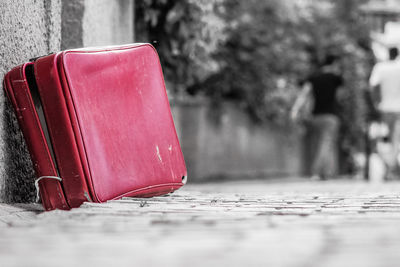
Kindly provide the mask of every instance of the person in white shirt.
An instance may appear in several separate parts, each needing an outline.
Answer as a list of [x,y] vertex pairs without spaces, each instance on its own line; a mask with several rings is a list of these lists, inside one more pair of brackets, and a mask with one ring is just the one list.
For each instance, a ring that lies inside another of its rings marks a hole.
[[372,71],[369,82],[373,95],[378,95],[377,103],[377,107],[381,114],[383,122],[385,122],[389,128],[389,141],[392,146],[392,151],[390,159],[385,162],[388,168],[388,178],[398,178],[399,168],[399,164],[397,159],[399,154],[400,136],[400,61],[398,58],[398,48],[389,48],[389,61],[380,62],[375,65]]

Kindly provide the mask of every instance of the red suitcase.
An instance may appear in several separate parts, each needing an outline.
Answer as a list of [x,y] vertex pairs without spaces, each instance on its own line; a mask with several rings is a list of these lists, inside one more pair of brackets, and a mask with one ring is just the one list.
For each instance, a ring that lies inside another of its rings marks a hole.
[[4,78],[4,89],[14,108],[34,165],[43,205],[46,210],[59,209],[68,209],[80,206],[84,201],[101,202],[126,196],[149,197],[169,193],[181,187],[186,182],[187,172],[174,126],[158,56],[154,48],[148,44],[132,44],[127,46],[69,50],[42,57],[12,69]]

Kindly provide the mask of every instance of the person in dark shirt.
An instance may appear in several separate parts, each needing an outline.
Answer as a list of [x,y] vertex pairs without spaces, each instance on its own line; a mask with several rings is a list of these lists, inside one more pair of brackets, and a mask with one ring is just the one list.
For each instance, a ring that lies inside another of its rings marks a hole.
[[316,179],[322,179],[333,176],[337,169],[337,162],[335,150],[337,150],[337,139],[339,127],[339,121],[336,110],[337,106],[337,102],[336,97],[338,89],[343,85],[343,78],[338,73],[337,57],[333,56],[327,56],[325,62],[318,72],[314,73],[303,82],[302,90],[293,107],[291,116],[295,120],[300,110],[311,96],[313,101],[312,117],[309,128],[310,132],[312,144],[311,150],[313,155],[311,159],[311,169],[312,177]]
[[336,110],[337,106],[336,99],[337,89],[341,86],[343,82],[341,76],[333,73],[327,72],[322,72],[313,75],[309,77],[308,81],[311,85],[312,93],[314,101],[314,107],[312,112],[314,115],[323,114],[331,114],[336,115]]

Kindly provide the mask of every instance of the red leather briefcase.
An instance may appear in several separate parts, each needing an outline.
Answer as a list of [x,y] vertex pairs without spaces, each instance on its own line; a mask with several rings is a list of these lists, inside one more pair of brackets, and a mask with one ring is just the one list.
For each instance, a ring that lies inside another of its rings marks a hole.
[[43,205],[46,210],[59,209],[68,209],[79,206],[85,201],[102,202],[127,196],[148,197],[169,193],[179,188],[186,182],[187,172],[171,114],[158,55],[150,44],[132,44],[127,46],[69,50],[38,58],[15,68],[6,74],[4,81],[4,89],[14,108],[32,158]]

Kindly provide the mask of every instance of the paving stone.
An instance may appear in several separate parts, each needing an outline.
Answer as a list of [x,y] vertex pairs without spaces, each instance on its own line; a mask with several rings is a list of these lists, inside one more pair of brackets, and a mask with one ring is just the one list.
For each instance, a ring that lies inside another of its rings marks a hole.
[[359,266],[400,266],[400,182],[381,184],[370,184],[358,181],[336,180],[325,182],[316,182],[301,180],[282,180],[278,181],[255,181],[188,185],[171,195],[148,199],[126,198],[101,204],[85,202],[80,208],[69,211],[57,211],[46,212],[37,204],[0,204],[0,266],[191,266]]

